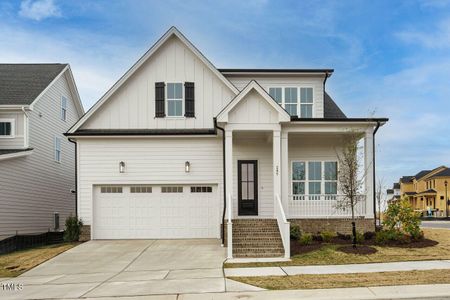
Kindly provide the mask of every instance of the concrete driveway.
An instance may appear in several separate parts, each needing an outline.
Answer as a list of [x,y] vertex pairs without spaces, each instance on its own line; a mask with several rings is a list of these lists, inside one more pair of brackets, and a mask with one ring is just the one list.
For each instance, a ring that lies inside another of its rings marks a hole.
[[90,241],[67,251],[20,276],[7,281],[23,285],[23,289],[19,291],[0,291],[0,299],[34,299],[57,298],[90,298],[116,296],[131,296],[190,293],[219,292],[224,292],[226,284],[222,269],[222,265],[226,255],[218,240],[120,240],[116,241]]

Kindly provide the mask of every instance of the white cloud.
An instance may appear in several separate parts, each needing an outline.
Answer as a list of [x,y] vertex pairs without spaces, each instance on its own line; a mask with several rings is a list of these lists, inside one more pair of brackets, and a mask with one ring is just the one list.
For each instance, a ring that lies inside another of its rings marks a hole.
[[432,30],[424,31],[413,29],[409,30],[405,30],[397,33],[396,36],[405,42],[412,44],[418,44],[424,47],[432,49],[441,49],[450,47],[450,19],[445,19],[438,23],[436,27]]
[[23,17],[38,21],[51,17],[57,17],[61,16],[61,11],[54,2],[54,0],[38,0],[34,1],[30,0],[23,0],[20,7],[19,15]]

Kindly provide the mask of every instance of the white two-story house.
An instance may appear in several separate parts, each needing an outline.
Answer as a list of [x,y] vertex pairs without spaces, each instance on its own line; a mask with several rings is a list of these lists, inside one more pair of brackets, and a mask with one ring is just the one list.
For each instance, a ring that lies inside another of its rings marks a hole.
[[374,230],[373,143],[376,128],[385,123],[387,119],[347,118],[325,91],[325,83],[332,73],[332,69],[216,69],[209,60],[176,29],[172,26],[67,133],[68,138],[76,143],[78,155],[77,165],[78,183],[78,214],[85,223],[84,238],[99,239],[132,239],[221,238],[228,247],[228,256],[289,256],[289,225],[297,222],[304,231],[315,232],[325,230],[350,232],[349,211],[340,211],[334,208],[339,194],[337,153],[342,145],[343,137],[350,132],[361,131],[365,145],[365,163],[369,171],[366,177],[365,199],[357,208],[359,230]]
[[39,233],[63,229],[65,218],[76,213],[75,190],[75,147],[63,135],[84,113],[69,64],[0,64],[0,239],[17,234]]

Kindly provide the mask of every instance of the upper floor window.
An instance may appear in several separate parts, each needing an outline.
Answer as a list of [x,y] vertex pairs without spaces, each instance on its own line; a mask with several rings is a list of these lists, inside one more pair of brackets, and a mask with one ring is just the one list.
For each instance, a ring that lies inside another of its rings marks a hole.
[[183,115],[183,84],[181,83],[167,83],[167,116],[171,116],[182,117]]
[[61,138],[57,137],[55,137],[54,144],[54,160],[57,162],[61,162]]
[[299,116],[302,118],[313,118],[313,88],[309,87],[283,87],[271,87],[269,89],[269,93],[274,100],[278,103],[292,116]]
[[14,135],[14,120],[6,119],[0,119],[0,137],[13,137]]
[[67,115],[67,98],[63,96],[61,98],[61,120],[66,121]]

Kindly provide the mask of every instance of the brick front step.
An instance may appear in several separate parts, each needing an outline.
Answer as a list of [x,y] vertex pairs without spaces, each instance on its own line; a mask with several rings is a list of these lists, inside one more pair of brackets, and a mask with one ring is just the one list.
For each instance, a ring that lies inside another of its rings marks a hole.
[[237,219],[233,221],[233,257],[282,257],[284,254],[284,250],[276,219]]

